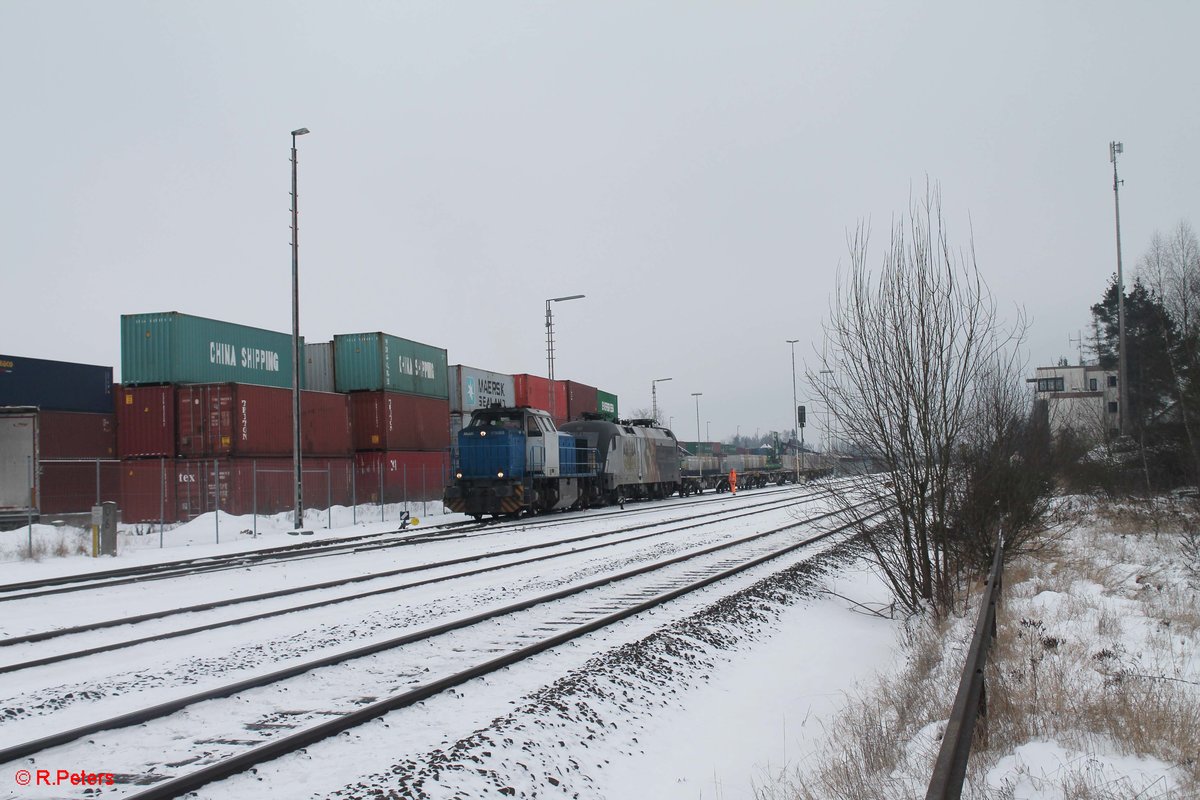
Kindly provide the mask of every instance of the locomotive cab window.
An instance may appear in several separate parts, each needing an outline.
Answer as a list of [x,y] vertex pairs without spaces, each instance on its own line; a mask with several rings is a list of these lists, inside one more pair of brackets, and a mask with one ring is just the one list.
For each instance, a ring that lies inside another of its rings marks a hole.
[[478,414],[472,418],[468,428],[488,430],[504,429],[518,431],[522,429],[522,420],[520,415],[497,413],[489,413],[487,414]]
[[534,437],[538,437],[542,436],[542,431],[540,427],[540,421],[537,417],[529,416],[526,421],[526,432],[528,436]]

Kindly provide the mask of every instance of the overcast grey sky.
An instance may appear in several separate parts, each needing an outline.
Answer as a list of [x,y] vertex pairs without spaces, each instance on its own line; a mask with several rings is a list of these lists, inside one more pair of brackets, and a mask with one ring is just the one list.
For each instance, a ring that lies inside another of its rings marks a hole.
[[821,348],[821,328],[851,227],[869,218],[881,249],[893,217],[928,177],[940,183],[954,241],[974,245],[980,267],[1008,317],[1020,305],[1030,316],[1029,359],[1043,364],[1067,354],[1116,265],[1108,141],[1123,140],[1122,234],[1130,272],[1155,231],[1185,219],[1200,227],[1199,4],[1191,2],[913,3],[102,2],[0,2],[0,71],[4,76],[0,253],[6,291],[0,353],[119,365],[119,314],[171,310],[290,331],[289,130],[306,125],[313,133],[300,139],[301,331],[312,342],[340,333],[380,330],[447,348],[450,361],[508,373],[545,371],[544,300],[584,292],[588,298],[556,306],[557,374],[616,392],[626,413],[650,404],[650,380],[661,377],[659,401],[683,439],[695,437],[694,391],[713,438],[788,426],[792,392],[789,339],[798,337],[798,369]]

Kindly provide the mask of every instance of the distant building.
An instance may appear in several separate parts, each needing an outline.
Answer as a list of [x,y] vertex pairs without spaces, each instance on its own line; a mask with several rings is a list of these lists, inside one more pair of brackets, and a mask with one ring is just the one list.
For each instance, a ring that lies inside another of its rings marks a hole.
[[1118,435],[1119,392],[1117,382],[1117,371],[1094,365],[1040,367],[1035,370],[1035,377],[1027,380],[1035,389],[1035,407],[1040,407],[1046,415],[1052,434],[1057,435],[1068,428],[1086,440],[1097,443]]

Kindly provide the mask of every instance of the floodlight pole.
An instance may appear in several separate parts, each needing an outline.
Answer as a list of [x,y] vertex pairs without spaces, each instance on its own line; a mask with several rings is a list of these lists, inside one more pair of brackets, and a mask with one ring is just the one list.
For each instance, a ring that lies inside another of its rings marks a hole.
[[656,425],[659,422],[656,397],[656,384],[659,382],[671,381],[674,378],[668,377],[666,378],[661,378],[652,380],[652,416]]
[[554,379],[554,349],[552,303],[584,298],[583,294],[546,299],[545,303],[547,348],[548,378],[550,382],[549,391],[549,411],[552,419],[556,416],[555,401],[555,394],[553,385]]
[[1110,143],[1110,159],[1113,165],[1113,180],[1117,257],[1118,323],[1118,434],[1124,436],[1127,432],[1127,404],[1128,398],[1124,295],[1122,254],[1119,209],[1119,187],[1122,182],[1118,179],[1117,155],[1123,153],[1123,143],[1114,141]]
[[297,531],[303,527],[302,464],[300,425],[301,406],[300,395],[300,366],[298,280],[298,226],[297,157],[296,137],[310,133],[307,128],[300,128],[292,131],[291,166],[292,189],[291,194],[292,262],[292,378],[294,487],[294,523]]

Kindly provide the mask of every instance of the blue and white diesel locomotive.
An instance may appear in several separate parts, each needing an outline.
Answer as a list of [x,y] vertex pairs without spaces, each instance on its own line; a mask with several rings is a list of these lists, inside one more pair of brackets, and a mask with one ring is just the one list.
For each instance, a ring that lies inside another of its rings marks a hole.
[[647,420],[627,421],[619,424],[593,418],[567,423],[558,431],[546,411],[526,407],[477,409],[458,436],[458,461],[453,480],[445,491],[444,504],[451,510],[476,517],[509,515],[611,504],[635,497],[666,497],[680,488],[680,461],[678,444],[672,432]]

